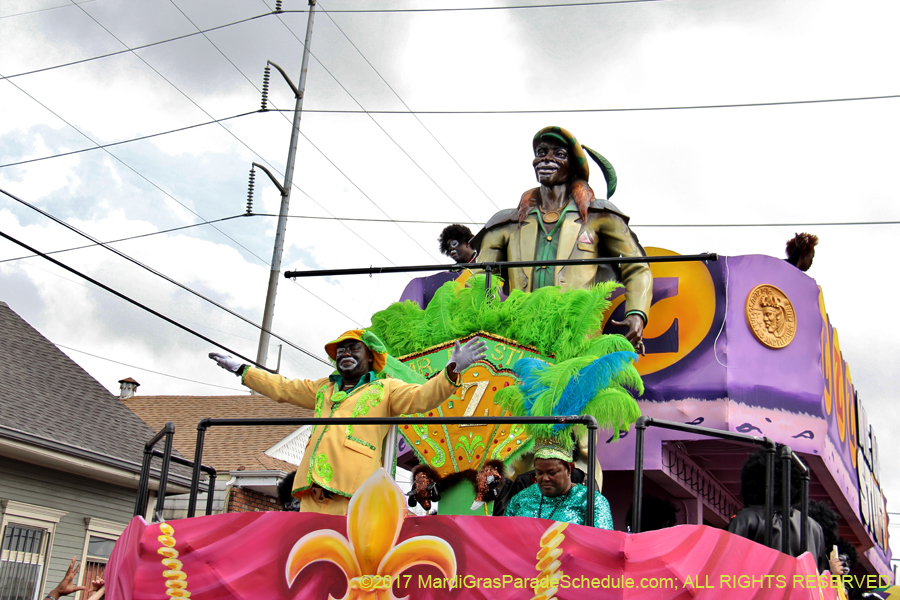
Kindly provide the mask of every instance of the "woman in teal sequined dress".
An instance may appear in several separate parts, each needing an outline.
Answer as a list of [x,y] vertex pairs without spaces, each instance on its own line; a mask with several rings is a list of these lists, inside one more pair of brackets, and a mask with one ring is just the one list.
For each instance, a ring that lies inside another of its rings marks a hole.
[[[571,475],[574,465],[572,461],[571,452],[552,442],[541,442],[536,445],[535,459],[534,463],[536,484],[525,489],[513,497],[506,509],[505,515],[539,518],[584,525],[587,502],[589,492],[586,486],[571,483]],[[610,508],[606,499],[599,492],[594,492],[594,526],[603,529],[612,529],[612,520]]]

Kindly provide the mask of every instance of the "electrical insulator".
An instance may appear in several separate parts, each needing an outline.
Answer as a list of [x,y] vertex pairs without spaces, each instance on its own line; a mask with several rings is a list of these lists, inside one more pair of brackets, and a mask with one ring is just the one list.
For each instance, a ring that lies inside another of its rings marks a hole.
[[249,177],[248,192],[248,196],[246,208],[246,215],[253,215],[253,193],[255,181],[255,168],[251,166]]
[[261,111],[267,111],[268,92],[270,77],[270,66],[267,64],[264,71],[264,76],[263,81],[262,90]]
[[282,8],[282,0],[276,0],[275,5],[275,12],[281,12]]

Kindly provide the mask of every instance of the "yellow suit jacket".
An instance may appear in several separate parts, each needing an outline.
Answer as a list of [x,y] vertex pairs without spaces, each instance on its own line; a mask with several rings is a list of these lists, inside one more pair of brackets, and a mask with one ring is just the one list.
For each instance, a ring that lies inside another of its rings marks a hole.
[[[624,218],[606,207],[614,207],[607,201],[595,201],[589,210],[587,222],[583,222],[577,210],[566,213],[558,233],[557,259],[580,259],[623,256],[630,257],[645,256],[643,249],[633,235]],[[610,280],[621,280],[625,286],[625,312],[640,311],[646,320],[652,300],[652,276],[647,263],[631,263],[616,267],[608,265],[579,265],[538,267],[554,269],[554,282],[564,291],[570,289],[586,289],[595,283]],[[534,261],[538,236],[543,234],[534,215],[529,215],[520,226],[516,217],[516,209],[496,214],[474,240],[480,240],[478,262],[507,261]],[[531,291],[533,267],[509,268],[507,276],[511,290]]]
[[[458,386],[452,384],[442,371],[423,385],[408,384],[393,378],[379,379],[361,386],[339,402],[333,402],[334,384],[327,378],[316,380],[290,380],[250,366],[243,375],[244,385],[278,402],[289,402],[315,411],[315,417],[387,417],[428,411],[438,406],[456,391]],[[381,465],[383,441],[389,429],[388,425],[347,426],[343,425],[331,425],[324,427],[316,425],[313,430],[301,463],[294,478],[293,493],[298,498],[314,484],[339,495],[350,497]]]

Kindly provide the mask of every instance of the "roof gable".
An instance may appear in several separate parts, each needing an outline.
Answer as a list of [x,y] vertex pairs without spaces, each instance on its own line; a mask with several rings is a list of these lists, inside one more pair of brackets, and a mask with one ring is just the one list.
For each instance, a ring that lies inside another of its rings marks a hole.
[[100,454],[141,464],[143,445],[155,432],[129,410],[103,386],[17,314],[4,302],[0,301],[0,362],[3,370],[0,379],[0,424],[49,440],[83,448]]

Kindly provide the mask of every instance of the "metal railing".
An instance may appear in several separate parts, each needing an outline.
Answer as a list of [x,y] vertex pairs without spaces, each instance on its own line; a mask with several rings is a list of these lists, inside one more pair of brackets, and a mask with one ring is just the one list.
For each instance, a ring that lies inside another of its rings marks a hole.
[[503,269],[513,267],[529,267],[644,263],[680,262],[695,261],[718,261],[717,253],[703,253],[696,255],[650,256],[636,257],[601,257],[589,259],[560,259],[525,261],[502,261],[430,265],[379,267],[327,270],[285,271],[285,278],[332,276],[370,274],[381,274],[476,269],[483,269],[486,275],[485,288],[490,290],[492,273],[499,272]]
[[[776,442],[766,437],[761,437],[658,419],[642,416],[635,424],[636,437],[632,519],[632,533],[640,533],[643,492],[643,466],[645,431],[649,427],[656,427],[760,446],[766,448],[766,491],[765,514],[766,523],[764,545],[772,547],[774,520],[774,465],[776,450]],[[786,446],[782,446],[780,459],[782,463],[782,497],[781,501],[782,521],[781,552],[790,555],[791,532],[789,524],[791,509],[791,462],[797,464],[801,471],[801,548],[808,551],[808,516],[809,470],[792,450]]]
[[[300,425],[351,425],[355,428],[370,425],[427,424],[439,425],[515,424],[567,424],[580,423],[586,425],[588,432],[588,456],[586,481],[595,481],[596,432],[598,428],[596,420],[590,416],[558,416],[556,417],[432,417],[428,418],[408,417],[391,417],[369,418],[365,417],[333,418],[272,418],[242,419],[202,419],[197,427],[198,431],[194,458],[195,458],[188,511],[188,517],[193,517],[198,493],[200,473],[205,434],[208,428],[218,426]],[[594,525],[594,502],[590,501],[586,503],[585,523],[588,527]]]
[[[156,456],[162,459],[159,478],[158,498],[154,513],[157,520],[161,521],[165,503],[165,495],[168,482],[169,467],[172,462],[192,468],[198,467],[197,483],[199,488],[199,470],[206,472],[208,476],[206,515],[212,515],[215,485],[217,474],[216,469],[172,454],[175,426],[173,422],[169,422],[145,444],[141,471],[134,511],[134,516],[142,516],[146,514],[149,498],[149,488],[152,458]],[[189,516],[194,516],[197,495],[192,495],[189,510]],[[155,448],[156,444],[165,437],[164,451],[160,451]]]

